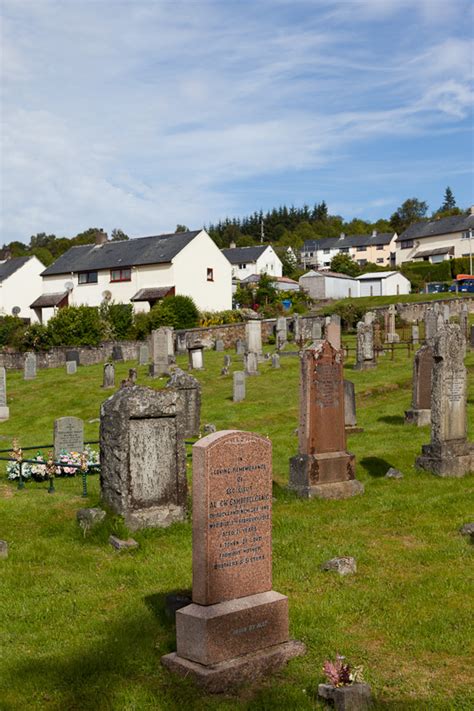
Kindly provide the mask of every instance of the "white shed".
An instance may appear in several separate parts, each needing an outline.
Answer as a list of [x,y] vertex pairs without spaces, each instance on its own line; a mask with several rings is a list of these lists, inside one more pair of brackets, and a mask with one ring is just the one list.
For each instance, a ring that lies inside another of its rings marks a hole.
[[344,274],[327,271],[322,272],[313,270],[300,277],[299,282],[301,288],[309,294],[312,299],[336,299],[350,297],[357,297],[359,294],[359,282],[354,278]]
[[356,277],[360,285],[359,296],[377,296],[388,295],[409,294],[411,289],[410,281],[398,271],[391,271],[387,272],[369,272]]

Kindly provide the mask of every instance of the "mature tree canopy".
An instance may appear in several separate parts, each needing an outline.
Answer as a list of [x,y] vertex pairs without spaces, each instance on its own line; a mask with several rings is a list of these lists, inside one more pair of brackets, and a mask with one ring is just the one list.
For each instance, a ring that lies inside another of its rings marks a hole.
[[189,229],[186,225],[182,224],[177,224],[176,227],[175,232],[177,233],[181,233],[188,232],[189,230]]
[[456,201],[451,189],[448,185],[445,190],[444,201],[439,211],[445,212],[443,211],[451,210],[456,207]]
[[111,233],[111,241],[120,241],[129,240],[129,236],[125,233],[119,228],[114,228]]
[[426,201],[421,201],[416,198],[410,198],[405,201],[392,215],[390,219],[390,223],[393,229],[399,234],[405,230],[412,223],[422,220],[426,215],[428,208]]
[[360,274],[361,270],[358,264],[347,254],[339,253],[332,258],[330,265],[330,269],[335,272],[340,273],[346,274],[350,276],[356,276]]

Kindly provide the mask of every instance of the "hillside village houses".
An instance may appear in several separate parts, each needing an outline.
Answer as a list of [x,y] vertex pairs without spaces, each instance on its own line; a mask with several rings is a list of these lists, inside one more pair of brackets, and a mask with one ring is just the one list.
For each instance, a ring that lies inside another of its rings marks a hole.
[[0,316],[15,315],[20,318],[29,319],[33,322],[37,320],[35,313],[30,307],[31,301],[42,291],[42,281],[41,274],[45,267],[43,263],[35,256],[22,256],[24,257],[8,258],[0,262]]
[[361,266],[371,262],[383,267],[395,265],[396,233],[379,233],[375,230],[369,235],[356,235],[348,236],[343,233],[338,237],[324,238],[306,241],[301,251],[301,261],[304,268],[312,267],[321,271],[329,270],[332,258],[338,254],[347,254]]
[[232,278],[241,281],[253,275],[266,273],[269,276],[281,277],[283,265],[281,261],[271,245],[267,245],[244,247],[238,248],[233,241],[229,248],[221,250],[232,266]]
[[432,263],[440,262],[451,258],[464,257],[469,257],[473,246],[471,242],[474,229],[474,206],[470,206],[469,214],[458,215],[414,223],[396,238],[396,265],[409,261],[428,261]]
[[218,311],[232,308],[231,265],[204,229],[177,233],[144,237],[125,241],[108,241],[105,233],[99,234],[95,244],[72,247],[42,272],[42,287],[36,291],[37,298],[30,303],[38,320],[45,324],[61,306],[72,305],[99,306],[104,300],[119,303],[133,303],[135,311],[147,311],[159,300],[168,295],[178,294],[191,296],[200,310]]

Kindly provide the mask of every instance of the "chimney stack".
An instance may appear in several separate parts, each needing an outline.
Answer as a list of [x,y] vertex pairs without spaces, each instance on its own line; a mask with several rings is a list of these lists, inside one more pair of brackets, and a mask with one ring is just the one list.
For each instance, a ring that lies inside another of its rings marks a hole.
[[102,230],[99,231],[95,233],[95,245],[98,246],[105,244],[108,240],[108,236],[107,233]]
[[469,211],[470,215],[474,215],[474,205],[471,205]]
[[372,232],[372,237],[376,237],[377,235],[377,231],[375,228]]
[[236,244],[235,241],[231,241],[229,246],[231,249],[235,249],[236,248]]

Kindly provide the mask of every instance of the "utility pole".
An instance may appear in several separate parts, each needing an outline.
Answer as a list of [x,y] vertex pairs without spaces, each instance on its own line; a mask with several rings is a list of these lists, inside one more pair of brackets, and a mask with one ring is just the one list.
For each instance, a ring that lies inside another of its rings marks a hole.
[[260,227],[260,240],[262,244],[264,241],[264,224],[263,217],[261,218]]

